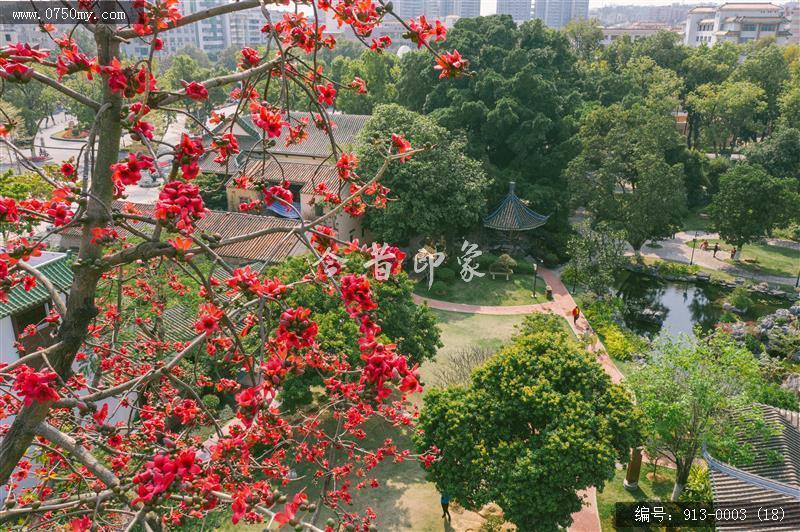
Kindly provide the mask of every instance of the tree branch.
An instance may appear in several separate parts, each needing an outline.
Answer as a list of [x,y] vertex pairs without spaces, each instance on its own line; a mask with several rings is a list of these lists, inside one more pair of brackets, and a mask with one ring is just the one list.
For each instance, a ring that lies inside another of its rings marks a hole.
[[66,450],[71,454],[108,487],[114,487],[120,485],[120,481],[113,472],[100,463],[93,455],[77,443],[75,439],[52,426],[47,423],[43,422],[36,427],[34,431],[37,435]]
[[[184,16],[178,21],[165,29],[159,30],[159,35],[174,29],[217,16],[260,6],[258,0],[243,0],[238,2],[220,5],[215,7],[189,14]],[[116,37],[126,39],[137,37],[137,33],[131,28],[126,28],[116,32]],[[272,2],[277,4],[278,2]]]
[[42,83],[49,86],[62,93],[97,111],[101,108],[101,104],[90,98],[39,72],[33,71],[33,78]]

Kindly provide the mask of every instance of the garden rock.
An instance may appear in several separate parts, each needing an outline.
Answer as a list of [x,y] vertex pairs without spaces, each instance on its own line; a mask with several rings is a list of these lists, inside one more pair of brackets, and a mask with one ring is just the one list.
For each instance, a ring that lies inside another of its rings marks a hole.
[[800,373],[793,373],[786,376],[781,386],[782,388],[790,391],[800,396]]
[[487,519],[493,516],[502,517],[503,513],[502,509],[495,503],[488,503],[479,510],[478,513],[483,518]]

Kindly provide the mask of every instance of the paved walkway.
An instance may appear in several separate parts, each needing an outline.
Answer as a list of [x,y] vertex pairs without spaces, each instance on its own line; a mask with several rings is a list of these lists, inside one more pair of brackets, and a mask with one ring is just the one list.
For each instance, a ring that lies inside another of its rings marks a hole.
[[[712,250],[704,251],[699,250],[699,244],[704,239],[718,239],[719,235],[715,233],[708,233],[698,230],[698,247],[695,251],[693,259],[691,246],[687,245],[694,237],[695,232],[682,232],[676,233],[675,238],[659,241],[660,248],[651,248],[644,246],[641,251],[642,256],[650,258],[674,261],[688,264],[692,262],[702,267],[722,272],[738,277],[742,277],[775,284],[794,285],[795,281],[794,277],[775,276],[755,273],[747,270],[741,269],[722,260],[730,256],[729,247],[717,253],[717,257],[713,256]],[[633,255],[633,251],[629,250],[626,254]],[[786,241],[780,241],[781,245]]]

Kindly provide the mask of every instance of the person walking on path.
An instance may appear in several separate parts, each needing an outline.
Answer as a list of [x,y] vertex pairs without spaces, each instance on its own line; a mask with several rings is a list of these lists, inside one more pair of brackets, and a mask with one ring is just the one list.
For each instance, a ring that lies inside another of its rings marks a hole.
[[452,520],[449,510],[449,505],[450,497],[446,492],[441,494],[441,505],[443,513],[441,518],[447,518],[448,522]]
[[714,244],[713,252],[712,256],[715,258],[717,253],[719,250],[719,244],[717,243]]
[[737,248],[735,247],[733,247],[730,252],[730,259],[733,260],[734,260],[737,252]]
[[577,305],[572,309],[572,311],[573,321],[576,326],[580,315],[580,311]]

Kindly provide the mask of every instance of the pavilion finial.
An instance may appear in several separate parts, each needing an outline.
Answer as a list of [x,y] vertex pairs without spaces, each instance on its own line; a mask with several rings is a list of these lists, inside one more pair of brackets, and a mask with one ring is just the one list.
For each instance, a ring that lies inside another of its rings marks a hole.
[[509,184],[509,194],[515,194],[515,181],[510,181]]

